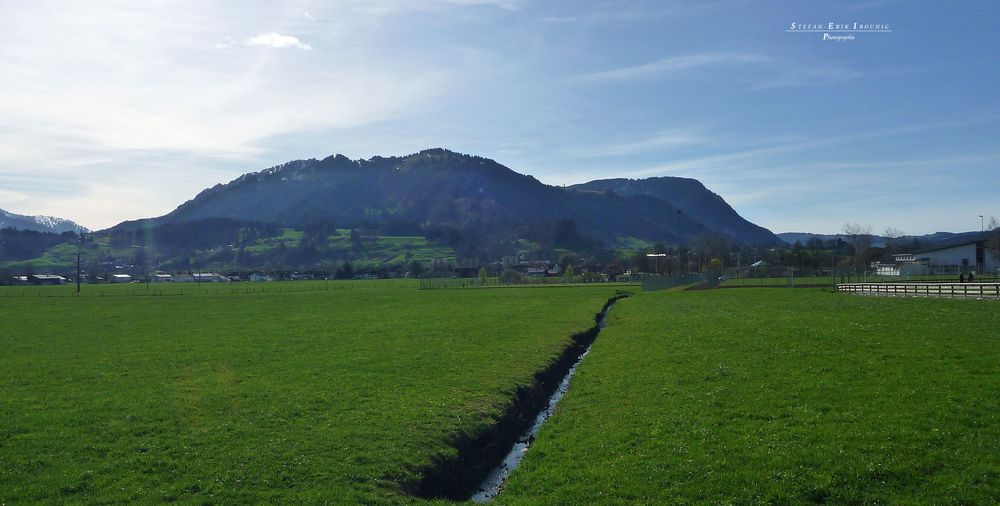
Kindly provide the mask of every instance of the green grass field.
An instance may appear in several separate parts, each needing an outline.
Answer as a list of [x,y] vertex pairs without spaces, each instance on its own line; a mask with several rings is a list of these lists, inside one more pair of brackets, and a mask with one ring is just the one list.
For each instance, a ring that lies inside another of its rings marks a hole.
[[[85,285],[82,296],[72,296],[72,286],[0,288],[0,503],[329,503],[406,504],[426,502],[400,493],[434,457],[453,453],[448,438],[485,429],[502,412],[518,385],[525,385],[567,345],[571,335],[593,325],[592,317],[619,286],[417,290],[413,280],[167,285],[155,296],[143,285]],[[561,402],[499,497],[498,504],[853,503],[995,503],[1000,501],[1000,311],[996,302],[860,297],[817,290],[746,289],[641,293],[619,302]]]
[[246,282],[196,283],[159,283],[81,284],[81,291],[77,294],[75,284],[51,286],[0,286],[0,303],[6,298],[86,297],[154,296],[274,294],[346,290],[411,290],[417,288],[419,279],[395,279],[365,280],[290,281],[250,283]]
[[[525,384],[567,345],[572,334],[593,326],[593,316],[614,293],[611,287],[456,290],[356,289],[217,294],[208,292],[171,296],[3,297],[0,305],[0,481],[0,504],[45,503],[151,503],[176,501],[203,504],[284,503],[419,503],[398,490],[435,456],[449,454],[448,437],[475,432],[490,424],[508,403],[516,386]],[[33,295],[69,287],[23,288]]]
[[861,297],[815,290],[746,289],[642,294],[618,303],[611,312],[610,322],[579,369],[568,392],[500,496],[499,504],[597,504],[631,502],[642,504],[848,503],[853,504],[987,504],[1000,502],[1000,307],[996,302]]

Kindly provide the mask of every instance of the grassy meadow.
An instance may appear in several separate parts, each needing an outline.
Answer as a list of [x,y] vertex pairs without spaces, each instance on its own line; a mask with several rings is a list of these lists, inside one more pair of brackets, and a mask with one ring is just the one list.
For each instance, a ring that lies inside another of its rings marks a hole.
[[[0,287],[0,503],[250,503],[411,504],[428,502],[401,494],[401,484],[417,480],[422,466],[452,452],[450,437],[487,428],[506,407],[518,385],[525,385],[568,344],[571,335],[593,326],[592,317],[620,286],[418,290],[414,280],[85,286],[79,297],[68,287]],[[862,297],[811,289],[745,289],[639,293],[616,304],[592,351],[577,370],[569,390],[496,501],[500,504],[883,503],[1000,503],[1000,309],[996,302]]]
[[756,503],[987,504],[1000,502],[1000,307],[996,302],[863,297],[812,290],[745,289],[641,294],[617,303],[608,324],[574,377],[572,386],[498,499],[499,504],[616,504],[737,504]]
[[[247,284],[200,287],[205,291],[174,296],[44,296],[70,287],[23,288],[27,296],[0,297],[0,481],[0,504],[45,503],[151,503],[176,501],[201,504],[279,503],[409,503],[421,501],[399,494],[399,487],[435,456],[449,453],[448,438],[462,432],[475,432],[499,416],[517,386],[525,384],[566,346],[572,334],[593,326],[593,316],[614,293],[611,287],[531,288],[420,291],[413,289],[319,289],[323,283],[257,285],[255,293],[209,291],[247,288]],[[104,290],[136,290],[142,288],[123,286]]]

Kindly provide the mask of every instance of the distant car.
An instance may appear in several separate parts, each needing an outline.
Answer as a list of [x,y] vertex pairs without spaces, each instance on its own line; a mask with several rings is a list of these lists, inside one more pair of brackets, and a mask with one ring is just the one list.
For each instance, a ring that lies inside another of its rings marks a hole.
[[724,275],[718,278],[719,281],[724,281],[730,279],[728,276]]

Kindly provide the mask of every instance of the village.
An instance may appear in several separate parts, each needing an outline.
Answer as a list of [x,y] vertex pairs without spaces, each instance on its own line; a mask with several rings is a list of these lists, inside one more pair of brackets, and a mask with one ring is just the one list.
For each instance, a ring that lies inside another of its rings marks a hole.
[[[404,278],[476,278],[482,276],[495,277],[509,283],[541,278],[557,278],[570,282],[634,281],[639,274],[714,273],[720,280],[828,276],[842,275],[907,279],[913,277],[937,277],[944,281],[1000,278],[1000,257],[984,237],[945,244],[934,248],[917,249],[912,252],[886,253],[883,245],[870,246],[861,258],[878,258],[866,261],[863,269],[856,269],[847,260],[811,267],[795,261],[796,248],[762,250],[743,261],[744,255],[739,253],[711,259],[711,255],[679,250],[668,253],[638,253],[631,262],[614,261],[603,264],[585,264],[578,258],[566,255],[560,260],[527,260],[524,255],[506,256],[491,263],[456,262],[451,258],[433,258],[426,267],[420,262],[389,268],[354,268],[346,263],[333,272],[322,270],[225,271],[143,272],[142,266],[117,264],[108,261],[104,266],[106,273],[100,276],[81,271],[80,282],[86,284],[159,283],[206,283],[296,281],[340,279],[366,280]],[[17,285],[59,285],[76,282],[74,273],[35,273],[16,275],[0,280],[0,284]]]

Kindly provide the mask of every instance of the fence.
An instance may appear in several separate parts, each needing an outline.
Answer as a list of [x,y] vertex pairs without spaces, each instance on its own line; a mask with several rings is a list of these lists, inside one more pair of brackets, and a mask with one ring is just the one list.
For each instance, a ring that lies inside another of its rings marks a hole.
[[856,283],[852,284],[838,284],[836,291],[868,295],[927,297],[968,298],[981,299],[1000,299],[1000,283],[864,283]]
[[652,291],[663,290],[680,286],[706,282],[707,276],[703,273],[689,273],[685,274],[678,274],[666,276],[652,275],[643,275],[641,281],[641,287],[642,291]]
[[[721,286],[725,288],[768,287],[815,287],[824,286],[829,287],[841,284],[879,283],[901,284],[920,283],[954,283],[958,281],[958,275],[923,275],[901,276],[876,275],[869,272],[835,272],[832,276],[828,275],[818,276],[802,276],[797,273],[791,276],[728,278],[721,282]],[[1000,282],[1000,278],[983,275],[975,277],[977,281],[986,283],[993,282]]]

